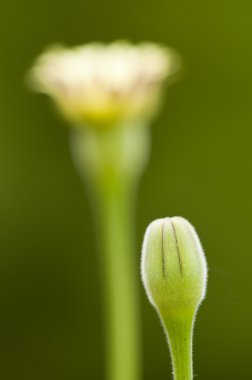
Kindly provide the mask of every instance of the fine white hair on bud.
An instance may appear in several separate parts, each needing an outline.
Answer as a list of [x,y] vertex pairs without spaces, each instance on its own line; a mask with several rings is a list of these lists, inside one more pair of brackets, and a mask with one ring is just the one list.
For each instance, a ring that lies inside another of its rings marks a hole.
[[149,300],[161,315],[164,313],[178,314],[176,313],[190,312],[195,313],[206,293],[207,273],[207,266],[205,256],[197,234],[195,230],[187,220],[181,217],[174,217],[155,220],[149,226],[145,234],[142,253],[142,278]]
[[148,119],[154,115],[160,103],[163,84],[177,72],[181,65],[180,58],[174,50],[151,43],[142,43],[135,45],[125,41],[118,41],[110,44],[92,43],[72,48],[67,48],[60,46],[55,46],[47,50],[38,58],[30,72],[30,82],[34,90],[51,96],[63,114],[74,123],[103,125],[117,123],[125,120]]
[[196,231],[188,221],[181,217],[173,217],[155,220],[148,226],[144,239],[142,257],[142,278],[148,297],[150,301],[157,311],[159,315],[166,333],[171,354],[172,360],[174,380],[193,380],[192,336],[196,312],[206,293],[207,273],[207,266],[205,256]]

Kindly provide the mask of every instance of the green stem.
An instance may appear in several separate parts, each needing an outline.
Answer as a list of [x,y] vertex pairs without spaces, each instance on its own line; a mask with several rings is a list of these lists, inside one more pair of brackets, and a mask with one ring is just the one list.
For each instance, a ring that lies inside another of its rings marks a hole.
[[149,147],[149,135],[147,125],[121,125],[116,128],[112,128],[105,131],[97,131],[91,128],[80,131],[73,136],[72,143],[72,152],[76,165],[82,176],[89,184],[88,188],[92,199],[95,211],[95,223],[98,228],[97,236],[101,253],[101,268],[105,326],[105,340],[107,372],[107,380],[140,380],[141,359],[139,323],[138,266],[134,245],[135,217],[134,218],[135,200],[139,179],[148,159]]
[[189,316],[187,318],[178,316],[164,320],[164,324],[166,330],[171,353],[172,361],[173,368],[174,380],[193,380],[193,370],[192,347],[192,343],[193,321],[195,319]]
[[100,221],[103,253],[102,267],[104,299],[105,329],[106,333],[107,377],[108,380],[138,380],[140,376],[140,354],[139,319],[139,311],[137,273],[138,264],[134,252],[133,232],[134,230],[134,220],[133,216],[134,204],[133,196],[131,187],[118,183],[116,187],[112,185],[109,189],[104,188],[102,192],[100,207],[101,214]]

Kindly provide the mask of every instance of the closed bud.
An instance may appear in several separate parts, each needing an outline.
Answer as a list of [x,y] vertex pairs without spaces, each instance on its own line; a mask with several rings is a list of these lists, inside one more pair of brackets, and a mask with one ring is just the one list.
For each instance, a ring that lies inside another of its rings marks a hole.
[[180,217],[159,219],[151,223],[146,232],[143,245],[142,268],[142,276],[144,285],[151,303],[159,310],[166,310],[171,313],[176,313],[181,311],[192,310],[196,309],[204,297],[206,289],[206,285],[207,269],[205,257],[198,237],[192,225],[186,220]]
[[190,380],[193,378],[192,365],[192,334],[195,315],[199,306],[205,295],[207,278],[207,266],[203,250],[196,232],[190,223],[183,218],[179,217],[159,219],[150,224],[146,232],[143,245],[142,260],[142,278],[149,299],[157,311],[161,319],[167,335],[172,357],[174,372],[174,378],[177,380]]

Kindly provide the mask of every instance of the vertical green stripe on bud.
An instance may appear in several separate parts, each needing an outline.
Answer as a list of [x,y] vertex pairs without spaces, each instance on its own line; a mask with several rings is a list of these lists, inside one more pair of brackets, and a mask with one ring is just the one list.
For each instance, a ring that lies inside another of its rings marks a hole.
[[195,315],[199,306],[205,295],[207,278],[207,266],[203,250],[196,232],[190,223],[183,218],[179,217],[170,218],[158,219],[150,224],[146,232],[143,245],[142,260],[142,278],[149,300],[158,312],[166,331],[171,352],[174,370],[174,378],[177,380],[192,380],[192,333]]

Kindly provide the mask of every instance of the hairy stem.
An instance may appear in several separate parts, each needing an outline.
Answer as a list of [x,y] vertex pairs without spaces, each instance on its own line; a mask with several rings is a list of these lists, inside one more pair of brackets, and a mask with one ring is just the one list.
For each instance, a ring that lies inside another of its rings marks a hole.
[[172,317],[164,320],[164,324],[166,331],[172,359],[173,370],[174,380],[193,380],[193,370],[192,347],[192,342],[193,322],[194,318],[192,316],[182,317],[176,316],[178,317]]

